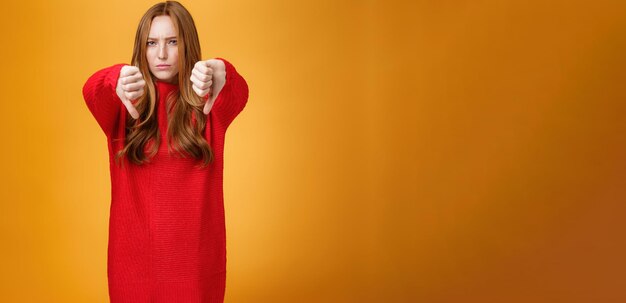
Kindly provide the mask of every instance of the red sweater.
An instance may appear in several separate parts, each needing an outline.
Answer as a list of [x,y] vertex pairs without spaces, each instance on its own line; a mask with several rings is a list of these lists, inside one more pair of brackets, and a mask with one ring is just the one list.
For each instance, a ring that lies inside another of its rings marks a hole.
[[137,166],[124,157],[123,168],[116,165],[113,157],[124,145],[127,110],[115,92],[118,77],[123,64],[117,64],[97,71],[86,82],[83,88],[83,95],[88,108],[107,137],[111,180],[111,200],[109,222],[108,257],[107,271],[110,302],[154,303],[167,302],[196,303],[223,302],[225,290],[226,258],[225,223],[223,199],[223,149],[227,127],[244,108],[248,98],[248,85],[230,62],[218,57],[226,64],[226,83],[216,99],[207,119],[204,136],[212,148],[215,160],[203,169],[198,167],[199,160],[168,153],[166,130],[165,96],[179,89],[177,85],[159,81],[155,83],[157,91],[157,115],[161,142],[157,155],[147,164]]

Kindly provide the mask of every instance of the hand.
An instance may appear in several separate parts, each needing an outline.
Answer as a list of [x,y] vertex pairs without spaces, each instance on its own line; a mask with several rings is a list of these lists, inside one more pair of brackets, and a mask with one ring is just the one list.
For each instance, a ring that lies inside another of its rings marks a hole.
[[129,65],[125,65],[121,69],[116,88],[116,92],[118,96],[127,109],[131,116],[135,119],[139,119],[139,114],[132,102],[140,97],[144,94],[144,88],[146,83],[138,67]]
[[226,77],[225,63],[221,60],[217,59],[210,59],[203,61],[198,61],[194,66],[190,79],[193,84],[192,87],[199,97],[204,97],[210,93],[210,95],[204,107],[203,112],[208,115],[213,105],[213,104],[219,93],[225,85]]

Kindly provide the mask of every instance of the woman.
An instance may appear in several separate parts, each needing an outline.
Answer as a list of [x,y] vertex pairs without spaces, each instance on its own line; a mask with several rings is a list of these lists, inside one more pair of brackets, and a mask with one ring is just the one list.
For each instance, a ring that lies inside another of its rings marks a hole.
[[107,137],[111,178],[111,202],[109,222],[108,261],[107,269],[110,302],[223,302],[225,290],[226,252],[222,178],[224,141],[227,128],[246,105],[248,97],[248,84],[229,61],[221,58],[202,60],[197,32],[191,14],[177,1],[167,1],[153,6],[142,17],[137,30],[131,65],[116,64],[98,71],[87,80],[83,88],[86,105]]

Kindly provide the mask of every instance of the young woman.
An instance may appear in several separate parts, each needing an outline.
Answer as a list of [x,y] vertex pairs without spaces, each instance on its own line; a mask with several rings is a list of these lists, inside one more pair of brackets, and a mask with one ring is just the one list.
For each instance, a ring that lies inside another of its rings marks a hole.
[[83,94],[88,108],[107,137],[111,178],[111,204],[110,209],[107,271],[110,301],[114,303],[127,302],[223,302],[225,290],[226,258],[225,229],[223,197],[223,150],[226,129],[246,105],[248,97],[248,84],[229,61],[222,58],[202,60],[197,31],[190,13],[177,1],[167,1],[153,6],[144,14],[137,29],[131,65],[116,64],[95,72],[84,84]]

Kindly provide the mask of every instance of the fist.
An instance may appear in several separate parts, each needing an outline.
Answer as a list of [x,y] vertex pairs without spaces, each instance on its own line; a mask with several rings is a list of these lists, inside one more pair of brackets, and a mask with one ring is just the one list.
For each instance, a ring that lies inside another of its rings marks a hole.
[[216,59],[210,59],[203,61],[199,61],[195,64],[190,77],[192,83],[192,87],[198,96],[204,97],[209,93],[209,97],[203,109],[204,114],[209,114],[212,106],[219,93],[225,84],[226,71],[225,70],[225,64],[222,60]]
[[146,83],[138,67],[129,65],[125,65],[121,69],[117,84],[116,91],[118,96],[127,109],[130,115],[135,119],[139,119],[139,114],[132,102],[140,97],[144,94],[144,88]]

